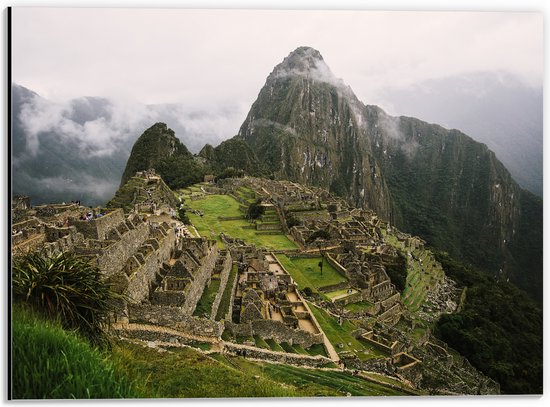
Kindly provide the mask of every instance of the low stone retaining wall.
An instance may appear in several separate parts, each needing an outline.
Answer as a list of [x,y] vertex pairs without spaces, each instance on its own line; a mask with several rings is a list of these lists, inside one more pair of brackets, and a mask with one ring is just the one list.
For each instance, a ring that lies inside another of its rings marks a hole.
[[323,343],[323,333],[315,334],[298,329],[294,329],[289,327],[282,322],[270,320],[257,320],[252,322],[238,324],[228,321],[225,322],[225,327],[236,336],[251,336],[258,335],[265,339],[272,339],[277,342],[287,342],[290,344],[298,344],[308,349],[311,345]]
[[322,367],[332,362],[332,360],[321,355],[313,356],[272,351],[255,347],[225,342],[224,346],[225,351],[245,357],[287,364],[311,367]]
[[172,307],[151,305],[133,304],[128,304],[128,319],[130,323],[136,323],[151,324],[183,331],[192,335],[212,337],[217,338],[221,337],[224,327],[223,323],[218,322],[207,319],[185,315],[182,307]]
[[332,266],[344,277],[348,278],[347,274],[347,270],[340,264],[329,254],[327,253],[325,257],[326,259],[329,263]]

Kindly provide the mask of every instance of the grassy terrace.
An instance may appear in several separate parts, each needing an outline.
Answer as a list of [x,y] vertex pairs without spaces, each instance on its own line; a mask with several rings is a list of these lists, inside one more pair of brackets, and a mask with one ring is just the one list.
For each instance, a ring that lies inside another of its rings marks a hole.
[[318,265],[321,260],[321,257],[309,258],[289,258],[288,256],[280,254],[282,255],[277,255],[277,258],[298,284],[300,288],[310,287],[314,292],[318,292],[319,288],[347,281],[345,277],[340,274],[323,258],[323,270],[322,275]]
[[430,253],[425,250],[415,250],[414,254],[418,260],[409,258],[408,263],[408,271],[405,290],[402,295],[402,299],[404,304],[409,310],[414,311],[418,310],[426,298],[427,288],[431,288],[444,277],[444,273],[439,263],[436,263]]
[[262,380],[270,380],[280,384],[284,384],[289,390],[293,389],[302,396],[343,396],[349,393],[354,396],[390,396],[405,395],[406,393],[376,383],[370,382],[361,378],[347,373],[336,371],[309,369],[285,365],[254,362],[238,357],[232,357],[221,355],[215,355],[216,360],[240,372],[244,372],[251,376],[258,377]]
[[[413,251],[414,258],[408,258],[407,276],[405,288],[401,296],[403,303],[409,310],[414,312],[418,310],[426,299],[427,292],[439,281],[445,276],[440,264],[436,262],[429,250],[420,249]],[[402,245],[395,236],[386,233],[385,238],[386,242],[397,248],[402,249]]]
[[250,188],[246,187],[239,187],[236,192],[237,196],[238,196],[248,202],[248,204],[254,203],[256,201],[255,194]]
[[[384,355],[374,348],[369,346],[366,342],[361,341],[352,336],[351,333],[357,328],[350,322],[345,320],[342,325],[339,325],[337,319],[333,317],[323,310],[310,303],[310,308],[316,319],[330,342],[334,345],[335,349],[338,353],[343,352],[352,352],[361,360],[365,360],[377,357],[384,356]],[[338,347],[337,344],[343,344],[342,348]]]
[[345,309],[352,312],[359,312],[366,311],[372,307],[374,305],[370,302],[365,300],[360,302],[355,303],[351,303],[344,306]]
[[[239,203],[233,198],[227,195],[208,195],[203,198],[195,201],[190,200],[186,200],[186,204],[193,209],[202,211],[204,215],[202,217],[188,211],[188,215],[191,222],[202,236],[210,238],[217,239],[222,248],[223,246],[218,235],[222,232],[233,237],[239,237],[249,244],[253,244],[273,250],[295,249],[298,247],[285,235],[281,234],[265,235],[257,234],[255,229],[244,229],[243,227],[252,225],[244,217],[242,212],[239,209]],[[243,219],[226,221],[218,219],[221,217],[235,217],[243,215]]]
[[233,265],[221,300],[218,309],[217,314],[215,318],[218,321],[222,320],[228,312],[231,298],[233,285],[235,280],[237,276],[237,266]]
[[212,280],[209,286],[205,288],[193,315],[201,317],[205,316],[209,317],[211,312],[212,306],[220,287],[220,280]]

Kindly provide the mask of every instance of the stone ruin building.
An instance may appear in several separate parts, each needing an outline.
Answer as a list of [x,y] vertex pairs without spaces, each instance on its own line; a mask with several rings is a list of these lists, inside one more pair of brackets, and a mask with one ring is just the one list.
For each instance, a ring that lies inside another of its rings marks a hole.
[[[40,250],[49,255],[71,251],[88,258],[98,266],[107,282],[129,299],[121,309],[118,321],[178,329],[190,334],[219,340],[225,331],[233,338],[249,338],[243,344],[250,351],[252,336],[307,348],[321,343],[328,350],[323,332],[293,279],[274,254],[227,235],[220,235],[224,250],[213,240],[196,235],[176,219],[172,200],[161,198],[162,180],[152,170],[135,174],[145,184],[136,194],[131,208],[86,208],[74,203],[31,207],[26,197],[13,200],[12,253],[16,254]],[[345,278],[346,282],[326,288],[333,291],[345,289],[347,294],[332,298],[331,313],[344,319],[363,318],[370,321],[353,335],[377,349],[384,357],[365,364],[341,356],[347,366],[388,373],[416,383],[421,380],[421,360],[424,354],[415,354],[409,342],[392,329],[404,313],[400,295],[386,272],[385,265],[397,257],[396,249],[385,241],[390,231],[402,251],[412,258],[416,250],[425,247],[421,239],[396,231],[372,211],[350,207],[345,201],[322,190],[285,181],[243,178],[223,180],[202,189],[202,194],[225,193],[236,195],[238,187],[245,186],[254,192],[250,196],[261,199],[279,229],[273,231],[290,234],[300,247],[294,254],[321,255]],[[456,308],[453,283],[444,283],[439,289],[443,294],[431,297],[432,307],[444,312]],[[209,313],[193,316],[202,295],[214,281],[220,282]],[[372,303],[372,308],[359,312],[342,311],[345,306],[363,301]],[[160,332],[141,330],[136,337],[158,340]],[[321,230],[329,233],[329,239],[311,240],[310,236]],[[224,292],[230,292],[229,305],[219,313]],[[225,342],[228,349],[243,349]],[[295,224],[288,228],[287,222],[291,216]],[[120,327],[124,335],[132,335]],[[376,363],[383,365],[379,370]]]
[[230,249],[237,260],[238,270],[238,278],[233,300],[231,322],[226,322],[226,326],[233,335],[249,337],[258,335],[265,339],[273,339],[279,342],[286,342],[290,344],[299,344],[306,348],[316,344],[323,343],[323,335],[321,329],[298,290],[295,283],[290,275],[272,253],[267,253],[253,246],[240,245],[234,241]]

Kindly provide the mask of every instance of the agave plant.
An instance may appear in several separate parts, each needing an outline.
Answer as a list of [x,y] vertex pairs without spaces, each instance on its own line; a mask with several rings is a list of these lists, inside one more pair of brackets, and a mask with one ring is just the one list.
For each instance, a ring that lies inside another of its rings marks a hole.
[[63,253],[49,257],[39,253],[30,253],[13,259],[12,276],[13,297],[14,301],[22,301],[28,303],[36,310],[51,318],[59,320],[65,328],[77,330],[94,343],[102,343],[104,338],[104,330],[118,296],[102,280],[100,270],[83,258],[71,253]]

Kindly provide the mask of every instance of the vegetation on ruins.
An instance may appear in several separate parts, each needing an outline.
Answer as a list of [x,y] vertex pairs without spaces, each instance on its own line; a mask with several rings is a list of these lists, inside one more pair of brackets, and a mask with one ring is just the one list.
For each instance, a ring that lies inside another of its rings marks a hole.
[[401,251],[397,251],[397,259],[393,262],[389,263],[389,262],[384,263],[385,269],[388,275],[392,282],[395,286],[398,291],[401,292],[405,289],[407,276],[407,259]]
[[[113,384],[121,383],[129,393],[144,397],[267,397],[275,396],[358,395],[417,393],[410,386],[436,394],[495,394],[499,385],[470,366],[454,349],[467,356],[475,367],[501,382],[503,390],[511,393],[540,391],[535,386],[542,376],[541,314],[532,301],[508,283],[501,282],[454,262],[450,257],[439,253],[437,260],[421,239],[401,232],[368,210],[355,209],[324,191],[293,183],[254,178],[226,180],[215,185],[204,181],[173,193],[153,171],[137,174],[117,194],[117,198],[132,196],[129,216],[119,210],[109,216],[73,227],[96,227],[97,236],[78,242],[77,252],[96,255],[101,268],[113,263],[102,262],[110,247],[131,249],[117,252],[116,277],[109,279],[137,302],[127,305],[128,325],[114,325],[111,332],[133,341],[110,339],[114,346],[106,354]],[[59,295],[52,288],[77,303],[69,294],[79,291],[64,284],[79,285],[77,268],[92,267],[87,273],[100,285],[102,274],[79,257],[68,253],[56,256],[18,257],[14,269],[14,297],[62,323],[67,329],[79,329],[78,323],[63,320],[73,313],[55,305]],[[69,228],[51,225],[49,217],[25,225],[35,231],[15,229],[25,238],[34,238],[46,229],[47,247],[62,250],[77,237],[65,234]],[[301,224],[287,236],[282,228],[289,213]],[[144,245],[132,250],[133,233],[144,229]],[[254,362],[239,356],[280,361],[282,365]],[[339,361],[358,376],[342,371],[323,370],[336,368]],[[31,361],[42,349],[22,351]],[[123,289],[126,281],[137,282],[130,292]],[[77,295],[89,312],[88,296]],[[43,269],[44,281],[31,273]],[[175,219],[185,220],[193,225],[185,228]],[[69,370],[74,361],[61,357]],[[100,329],[108,321],[97,316]],[[468,290],[459,290],[451,277]],[[430,335],[433,330],[446,344]],[[86,374],[77,372],[76,383]],[[291,364],[304,365],[310,369],[296,368]],[[155,277],[140,279],[149,272]]]
[[60,324],[42,316],[28,307],[17,303],[12,310],[12,395],[14,399],[65,399],[76,398],[80,399],[99,398],[133,398],[142,396],[121,370],[115,367],[108,353],[102,353],[73,332],[63,329]]
[[458,281],[462,285],[467,287],[466,298],[461,310],[457,313],[444,315],[438,320],[436,333],[439,337],[462,354],[478,369],[499,382],[504,393],[513,394],[542,394],[542,350],[542,310],[525,293],[506,281],[497,281],[481,272],[456,262],[445,253],[438,253],[437,258],[442,264],[447,274]]
[[48,257],[40,253],[31,253],[14,258],[12,269],[12,283],[14,303],[26,303],[36,311],[53,320],[59,320],[63,327],[76,330],[93,343],[98,344],[104,343],[105,337],[105,328],[109,321],[110,312],[114,309],[115,302],[119,297],[103,281],[99,269],[84,259],[71,252],[66,252]]
[[263,215],[265,211],[265,207],[262,204],[261,200],[256,200],[256,201],[250,204],[247,210],[247,217],[248,219],[255,220],[259,218]]
[[192,157],[185,156],[184,158],[177,156],[172,156],[164,159],[158,163],[156,169],[166,183],[170,188],[175,189],[182,188],[202,181],[204,176],[209,171]]
[[317,240],[330,240],[331,237],[330,232],[326,231],[328,230],[320,229],[311,234],[309,238],[308,239],[308,243],[311,243],[316,241]]
[[220,180],[228,178],[239,178],[244,176],[245,174],[244,170],[240,169],[234,169],[236,168],[229,166],[231,167],[227,167],[219,173],[216,177],[217,180]]
[[186,213],[186,209],[184,207],[180,207],[178,210],[177,215],[178,213],[178,219],[185,224],[189,224],[190,222],[189,218]]

